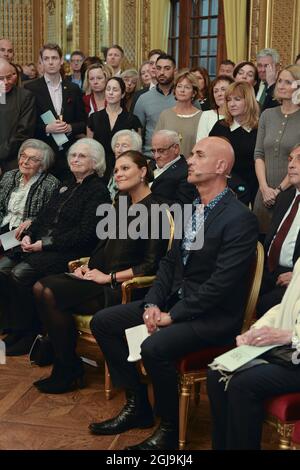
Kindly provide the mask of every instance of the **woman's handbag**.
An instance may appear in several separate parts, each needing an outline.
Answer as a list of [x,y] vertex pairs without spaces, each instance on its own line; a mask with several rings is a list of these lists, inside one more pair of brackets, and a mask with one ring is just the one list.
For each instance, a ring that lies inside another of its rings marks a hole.
[[297,350],[290,345],[282,345],[271,349],[260,356],[260,358],[264,359],[271,364],[275,364],[292,369],[299,366],[299,361],[293,360],[293,356],[296,351],[297,354]]
[[34,364],[42,367],[43,366],[51,365],[54,360],[54,350],[51,342],[49,336],[44,336],[39,334],[35,339],[33,344],[29,353],[29,357],[31,365]]

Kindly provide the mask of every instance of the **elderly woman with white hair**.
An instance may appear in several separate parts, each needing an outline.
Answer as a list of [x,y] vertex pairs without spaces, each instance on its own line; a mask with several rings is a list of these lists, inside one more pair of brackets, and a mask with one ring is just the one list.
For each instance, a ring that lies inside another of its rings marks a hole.
[[111,203],[108,191],[102,177],[105,170],[105,157],[102,145],[91,139],[86,138],[79,140],[70,147],[68,154],[68,162],[73,178],[68,185],[61,187],[59,191],[55,193],[45,208],[36,218],[23,236],[20,249],[0,259],[0,306],[3,316],[2,327],[10,330],[10,334],[4,339],[7,347],[7,355],[20,355],[28,353],[39,327],[32,297],[32,286],[39,279],[48,275],[60,273],[66,271],[70,260],[90,254],[97,244],[96,229],[97,220],[96,213],[97,207],[103,203]]
[[17,228],[16,236],[19,238],[24,230],[29,227],[32,221],[36,218],[38,214],[49,201],[53,193],[58,187],[60,183],[54,176],[48,173],[48,171],[54,161],[54,154],[51,148],[45,143],[36,139],[27,139],[21,146],[18,153],[18,169],[16,169],[6,172],[0,182],[0,233],[5,233]]
[[[118,131],[113,137],[111,142],[111,146],[115,156],[116,161],[122,153],[129,150],[135,150],[141,152],[142,148],[142,139],[140,135],[136,131],[132,130],[124,129],[125,130]],[[109,179],[108,187],[112,200],[114,199],[118,191],[118,188],[115,181],[114,175]]]

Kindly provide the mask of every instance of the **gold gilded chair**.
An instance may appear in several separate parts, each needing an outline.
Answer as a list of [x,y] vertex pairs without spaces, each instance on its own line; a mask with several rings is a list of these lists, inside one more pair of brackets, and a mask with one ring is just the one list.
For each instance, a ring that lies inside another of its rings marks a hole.
[[[134,289],[146,288],[151,286],[156,276],[139,276],[123,282],[121,286],[122,292],[122,305],[130,302],[132,297],[132,293]],[[81,338],[86,341],[96,344],[96,341],[90,329],[90,322],[92,318],[92,315],[81,315],[76,313],[74,315],[76,326]],[[105,361],[105,381],[104,386],[106,399],[109,400],[112,398],[112,384],[108,368]],[[73,272],[79,267],[89,262],[89,256],[71,261],[68,264],[69,272]],[[174,238],[175,227],[173,218],[170,212],[167,210],[167,215],[170,227],[169,232],[169,239],[167,251],[170,249]]]
[[[270,425],[276,428],[279,439],[279,450],[291,450],[291,445],[292,435],[296,424],[300,419],[300,393],[295,393],[290,393],[279,395],[272,397],[265,402],[265,411],[266,415],[265,422]],[[298,427],[298,431],[297,435],[299,436],[299,424]]]
[[[193,388],[199,388],[199,385],[206,380],[207,365],[217,356],[231,349],[234,345],[230,346],[217,346],[203,349],[199,351],[189,354],[177,362],[177,367],[180,377],[179,415],[179,446],[180,450],[184,449],[186,442],[186,433],[188,416],[188,412],[191,393]],[[264,262],[264,250],[262,244],[258,241],[257,246],[256,255],[251,267],[249,278],[249,287],[242,328],[242,332],[246,331],[250,328],[255,316],[255,310],[260,288],[262,278]],[[199,398],[199,393],[193,393]]]

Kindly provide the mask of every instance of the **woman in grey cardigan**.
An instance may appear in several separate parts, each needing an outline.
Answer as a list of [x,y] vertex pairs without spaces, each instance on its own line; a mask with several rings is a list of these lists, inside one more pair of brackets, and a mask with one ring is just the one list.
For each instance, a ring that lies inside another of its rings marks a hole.
[[260,229],[260,233],[265,234],[268,230],[270,223],[274,205],[278,194],[288,188],[290,185],[287,175],[288,156],[293,147],[300,142],[300,105],[293,103],[292,98],[293,94],[299,85],[300,75],[300,65],[290,65],[281,71],[278,77],[275,89],[274,98],[281,102],[281,105],[274,108],[267,109],[262,113],[259,124],[255,151],[254,153],[256,174],[259,184],[259,188],[254,205],[254,212],[258,217]]
[[47,172],[54,161],[54,154],[51,148],[45,143],[39,140],[33,139],[28,139],[21,145],[18,155],[18,161],[19,169],[12,170],[5,173],[0,182],[0,233],[4,233],[17,228],[17,238],[19,238],[24,230],[28,228],[41,210],[48,202],[53,193],[60,185],[59,181],[52,175]]

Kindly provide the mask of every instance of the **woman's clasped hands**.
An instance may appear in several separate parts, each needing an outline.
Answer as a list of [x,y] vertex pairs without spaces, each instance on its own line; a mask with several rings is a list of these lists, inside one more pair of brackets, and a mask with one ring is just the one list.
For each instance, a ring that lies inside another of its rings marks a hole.
[[31,239],[30,236],[25,235],[27,236],[23,237],[21,244],[21,248],[23,252],[31,253],[35,252],[39,252],[42,251],[42,242],[43,241],[39,240],[34,243],[31,243]]
[[82,265],[75,270],[73,274],[79,278],[82,279],[95,282],[99,284],[109,284],[111,280],[110,275],[104,273],[97,269],[89,269],[87,265]]

